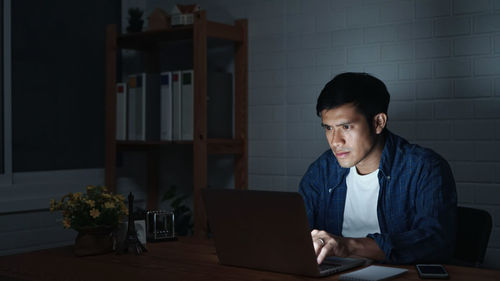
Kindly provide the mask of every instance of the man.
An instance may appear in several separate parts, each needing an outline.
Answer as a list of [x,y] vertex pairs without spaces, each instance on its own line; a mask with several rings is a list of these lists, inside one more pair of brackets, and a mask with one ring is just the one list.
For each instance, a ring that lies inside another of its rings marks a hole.
[[299,191],[304,198],[314,246],[319,264],[327,256],[359,256],[390,263],[447,262],[453,253],[455,237],[456,211],[456,188],[451,170],[447,162],[433,151],[409,143],[404,139],[387,130],[387,112],[390,96],[383,82],[365,73],[342,73],[327,83],[317,100],[316,112],[321,119],[330,148],[312,163],[301,181]]

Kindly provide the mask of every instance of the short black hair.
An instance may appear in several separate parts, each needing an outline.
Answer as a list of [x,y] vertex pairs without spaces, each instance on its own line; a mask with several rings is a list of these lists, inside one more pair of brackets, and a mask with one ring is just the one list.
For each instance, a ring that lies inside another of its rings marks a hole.
[[317,115],[321,117],[321,113],[324,109],[328,110],[332,109],[350,103],[357,107],[358,112],[364,115],[369,125],[376,114],[383,113],[387,114],[390,96],[384,83],[380,80],[369,74],[365,73],[346,72],[339,74],[326,84],[319,96],[317,101],[316,110]]

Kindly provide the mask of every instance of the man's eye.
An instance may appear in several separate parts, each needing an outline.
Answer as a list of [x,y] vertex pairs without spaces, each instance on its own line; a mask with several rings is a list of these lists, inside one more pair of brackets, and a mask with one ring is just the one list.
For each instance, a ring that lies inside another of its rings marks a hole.
[[324,126],[324,128],[328,131],[332,130],[332,126]]
[[347,124],[344,124],[343,127],[343,129],[347,130],[351,128],[351,125]]

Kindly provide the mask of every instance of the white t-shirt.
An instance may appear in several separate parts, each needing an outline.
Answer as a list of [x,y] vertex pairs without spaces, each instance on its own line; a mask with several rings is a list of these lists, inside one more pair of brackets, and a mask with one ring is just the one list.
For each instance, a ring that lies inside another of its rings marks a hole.
[[362,238],[371,233],[380,233],[379,224],[377,214],[377,208],[378,196],[380,187],[378,179],[378,169],[370,174],[364,175],[359,175],[355,166],[350,168],[350,171],[346,179],[347,188],[342,233],[343,237]]

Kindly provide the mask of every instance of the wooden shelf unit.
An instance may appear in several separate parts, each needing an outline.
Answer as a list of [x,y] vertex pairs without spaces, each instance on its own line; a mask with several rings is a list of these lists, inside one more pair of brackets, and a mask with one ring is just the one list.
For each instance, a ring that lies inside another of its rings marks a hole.
[[[105,183],[112,191],[116,191],[116,160],[118,151],[137,150],[147,152],[147,209],[156,209],[158,201],[158,186],[159,148],[171,145],[193,145],[193,171],[194,235],[198,237],[205,237],[207,230],[207,219],[201,195],[202,189],[207,187],[207,160],[208,154],[230,154],[235,156],[235,189],[244,189],[248,188],[248,58],[247,19],[236,20],[234,25],[230,25],[207,21],[205,10],[195,14],[193,25],[160,30],[148,31],[122,35],[118,35],[116,25],[108,25],[106,32],[106,128]],[[117,53],[119,49],[131,49],[141,51],[146,55],[146,73],[160,72],[159,45],[163,42],[192,39],[193,49],[194,93],[194,141],[116,141],[116,93]],[[215,38],[233,41],[235,46],[234,61],[234,139],[207,139],[207,132],[207,38]]]

